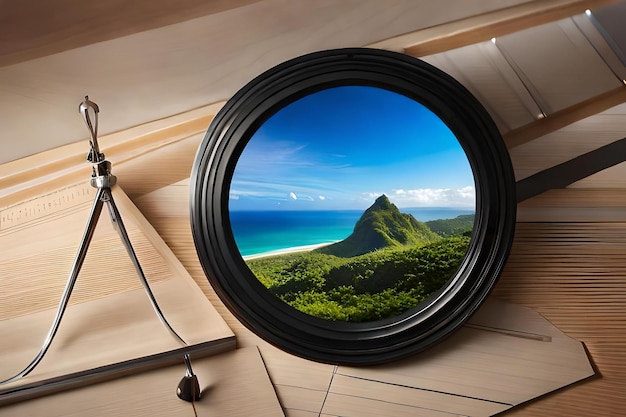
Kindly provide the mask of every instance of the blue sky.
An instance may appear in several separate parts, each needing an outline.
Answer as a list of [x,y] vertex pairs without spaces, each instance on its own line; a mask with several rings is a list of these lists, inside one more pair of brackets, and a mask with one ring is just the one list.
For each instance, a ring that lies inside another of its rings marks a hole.
[[304,97],[288,105],[269,118],[253,135],[238,161],[230,187],[230,210],[278,210],[366,209],[380,194],[386,194],[397,207],[451,207],[474,208],[475,196],[473,175],[464,152],[453,134],[441,120],[421,104],[402,95],[380,88],[360,86],[346,86],[326,89]]

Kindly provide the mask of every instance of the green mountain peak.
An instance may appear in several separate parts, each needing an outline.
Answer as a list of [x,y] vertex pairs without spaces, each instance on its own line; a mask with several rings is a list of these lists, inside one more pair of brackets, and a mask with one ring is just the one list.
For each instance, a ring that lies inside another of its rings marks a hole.
[[384,210],[392,208],[392,206],[395,207],[395,205],[393,205],[385,194],[382,194],[381,196],[377,198],[373,204],[368,210]]
[[431,231],[425,223],[417,221],[412,215],[403,213],[383,194],[365,211],[355,225],[353,233],[344,240],[316,250],[320,252],[341,257],[352,257],[388,247],[423,245],[441,239],[438,235]]

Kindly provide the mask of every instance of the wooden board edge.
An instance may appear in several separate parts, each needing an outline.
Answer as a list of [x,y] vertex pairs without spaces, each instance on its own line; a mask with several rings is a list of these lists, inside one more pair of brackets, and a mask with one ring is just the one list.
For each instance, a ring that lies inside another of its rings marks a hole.
[[394,37],[370,44],[369,47],[392,50],[418,57],[439,53],[488,40],[493,38],[572,16],[579,13],[583,13],[585,9],[597,8],[615,3],[617,0],[544,0],[521,3],[517,5],[450,22]]
[[[90,170],[85,158],[89,149],[88,141],[84,140],[59,147],[0,165],[0,207],[7,207],[26,199],[45,194],[51,190],[74,184],[88,177]],[[98,140],[100,148],[108,160],[117,164],[139,157],[155,149],[172,144],[198,134],[204,133],[214,117],[224,105],[225,101],[219,101],[199,108],[102,136]]]
[[183,364],[183,356],[188,353],[194,358],[206,357],[236,349],[236,340],[234,335],[216,340],[201,343],[145,357],[108,365],[73,373],[66,375],[11,388],[0,391],[0,407],[6,405],[26,400],[111,380],[121,377],[139,373],[179,363],[181,364],[181,375],[184,375],[185,368]]

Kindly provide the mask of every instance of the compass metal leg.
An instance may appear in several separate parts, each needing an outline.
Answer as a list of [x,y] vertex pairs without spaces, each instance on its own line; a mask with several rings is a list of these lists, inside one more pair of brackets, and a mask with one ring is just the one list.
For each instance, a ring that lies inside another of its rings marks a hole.
[[186,372],[184,377],[180,381],[176,391],[178,397],[183,400],[190,402],[199,401],[201,397],[201,390],[199,384],[198,378],[193,371],[191,367],[191,362],[189,354],[185,354],[184,359],[186,367]]
[[126,250],[133,263],[139,278],[146,292],[152,306],[158,317],[162,323],[179,342],[186,346],[186,343],[175,331],[169,323],[162,312],[152,291],[146,278],[129,238],[121,217],[113,198],[110,187],[103,190],[104,196],[104,200],[108,205],[111,218]]

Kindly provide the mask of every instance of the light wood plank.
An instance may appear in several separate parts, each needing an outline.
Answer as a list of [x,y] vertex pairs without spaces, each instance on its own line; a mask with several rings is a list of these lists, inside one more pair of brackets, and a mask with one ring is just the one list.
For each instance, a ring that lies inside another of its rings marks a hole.
[[[505,308],[494,300],[494,306],[486,305],[487,312],[474,318],[471,323],[491,327],[492,331],[467,326],[454,334],[447,340],[433,348],[413,358],[371,368],[339,367],[338,374],[383,382],[484,400],[513,406],[588,377],[594,374],[581,344],[548,325],[532,310],[512,305]],[[549,338],[532,338],[527,335],[545,336],[546,331]],[[512,330],[513,332],[497,332],[496,329]],[[500,317],[493,318],[494,313]]]
[[595,209],[610,208],[620,209],[626,207],[626,189],[576,189],[569,188],[565,189],[556,189],[548,191],[518,204],[518,210],[524,208],[556,208],[560,209],[583,208],[591,208]]
[[601,113],[581,120],[541,137],[509,150],[517,182],[542,171],[571,160],[577,157],[593,151],[603,146],[609,145],[624,138],[624,133],[626,129],[626,120],[623,116],[625,110],[624,105],[619,105],[614,113]]
[[0,24],[2,28],[3,47],[0,51],[0,67],[14,64],[39,57],[160,27],[250,4],[260,0],[180,0],[136,1],[130,2],[115,0],[109,0],[94,7],[86,7],[84,2],[76,0],[55,0],[28,4],[20,2],[5,2],[1,5]]
[[454,78],[471,92],[483,105],[491,116],[500,132],[506,132],[511,129],[531,122],[540,111],[532,96],[511,67],[509,63],[492,42],[484,42],[479,44],[472,45],[421,58],[425,61],[438,68]]
[[626,189],[594,189],[568,188],[551,190],[518,204],[517,215],[517,222],[542,222],[559,223],[574,222],[597,223],[626,223]]
[[324,415],[320,415],[319,412],[314,412],[302,410],[290,409],[285,409],[285,416],[288,417],[331,417],[333,416]]
[[[395,406],[407,406],[416,408],[415,415],[422,413],[429,415],[440,415],[490,416],[505,411],[511,407],[507,404],[492,402],[459,396],[454,396],[439,392],[416,389],[409,387],[388,384],[365,379],[348,377],[343,375],[335,375],[330,389],[331,393],[354,398],[353,401],[359,401],[356,399],[371,399],[377,401],[372,403],[378,405],[381,415],[390,412],[389,403]],[[333,407],[325,407],[323,411],[332,410],[340,415],[345,412],[350,413],[345,409],[340,412]],[[369,400],[366,404],[372,404]],[[334,400],[330,399],[330,404]]]
[[489,40],[494,37],[501,36],[582,13],[587,9],[592,9],[613,3],[615,0],[584,1],[576,0],[544,0],[540,2],[527,2],[509,7],[443,24],[373,43],[371,47],[400,51],[412,56],[421,57]]
[[[626,297],[626,263],[623,255],[626,250],[626,223],[522,223],[517,225],[515,242],[503,274],[493,294],[509,302],[531,306],[539,312],[562,331],[584,343],[597,371],[597,377],[511,411],[512,416],[541,416],[564,415],[580,416],[595,415],[619,415],[624,408],[624,396],[617,393],[626,390],[626,371],[623,353],[626,349],[626,323],[623,319],[626,314],[626,307],[623,301]],[[583,194],[579,194],[581,206],[592,204]],[[567,201],[567,206],[575,206],[575,200]]]
[[455,415],[435,410],[431,410],[419,407],[415,407],[364,397],[358,397],[329,393],[328,397],[325,403],[323,411],[327,414],[345,417],[379,417],[382,415],[391,415],[395,417],[450,417]]
[[[217,102],[197,109],[99,137],[98,141],[101,150],[112,164],[112,173],[120,177],[122,182],[125,174],[123,167],[118,175],[118,164],[136,165],[139,156],[147,156],[138,160],[148,163],[154,159],[186,169],[186,177],[188,177],[191,164],[172,163],[175,161],[163,161],[159,154],[166,146],[177,142],[192,143],[194,151],[216,113],[223,106],[224,102]],[[83,179],[88,180],[91,173],[90,165],[85,159],[89,146],[87,139],[0,165],[0,209],[13,205],[38,195],[42,195],[76,183]],[[168,170],[161,169],[155,164],[150,164],[149,168],[140,173],[130,171],[146,185],[155,180],[154,176],[168,176],[172,178],[169,183],[158,183],[161,187],[181,179]],[[155,151],[158,156],[150,156]]]
[[[322,408],[327,395],[327,391],[328,387],[321,391],[317,390],[313,390],[300,386],[274,385],[279,399],[283,407],[287,410],[289,415],[291,415],[292,411],[299,411],[318,414]],[[300,385],[307,385],[306,384],[298,384]]]
[[334,365],[323,364],[300,358],[294,356],[278,349],[262,343],[259,348],[270,373],[273,382],[278,385],[303,387],[311,390],[326,391],[329,387],[334,369]]
[[503,136],[506,146],[511,149],[529,142],[565,127],[586,118],[602,112],[620,104],[626,102],[626,86],[621,86],[591,98],[582,101],[553,113],[544,118],[539,119],[533,122],[505,133]]
[[283,417],[284,413],[274,388],[271,383],[258,349],[254,347],[249,347],[193,362],[194,370],[198,376],[202,391],[202,399],[194,404],[198,417],[247,417],[251,416],[270,417]]
[[[541,25],[532,29],[497,38],[496,46],[507,58],[544,113],[548,116],[556,111],[567,108],[587,99],[623,86],[622,80],[615,75],[571,19],[564,19],[549,25]],[[546,73],[546,62],[550,62],[550,70]],[[567,73],[570,77],[560,76]],[[530,49],[527,45],[534,45]]]
[[569,185],[568,188],[573,189],[600,189],[605,191],[605,193],[610,194],[625,188],[624,178],[626,177],[626,163],[620,163],[591,175]]

